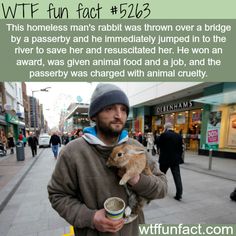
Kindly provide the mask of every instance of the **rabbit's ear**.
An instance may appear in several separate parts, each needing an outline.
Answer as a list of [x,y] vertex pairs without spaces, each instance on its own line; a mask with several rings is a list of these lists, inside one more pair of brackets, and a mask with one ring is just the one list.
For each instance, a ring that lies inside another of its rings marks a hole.
[[115,146],[115,150],[118,151],[120,151],[126,148],[126,144],[120,144],[122,145]]
[[128,149],[126,152],[127,154],[134,155],[144,154],[145,152],[145,150],[140,148],[141,149],[137,148],[134,148],[136,149]]

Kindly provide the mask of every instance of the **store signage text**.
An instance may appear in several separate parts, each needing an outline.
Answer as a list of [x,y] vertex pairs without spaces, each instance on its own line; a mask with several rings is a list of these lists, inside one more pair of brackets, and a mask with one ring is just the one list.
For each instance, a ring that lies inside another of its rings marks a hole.
[[193,107],[193,105],[194,105],[192,101],[187,101],[185,102],[181,102],[173,104],[163,105],[165,106],[159,106],[156,108],[156,112],[158,113],[169,112],[185,109],[187,109]]
[[208,141],[209,145],[211,143],[218,143],[219,142],[218,137],[219,136],[218,131],[217,129],[213,130],[209,130],[208,133]]

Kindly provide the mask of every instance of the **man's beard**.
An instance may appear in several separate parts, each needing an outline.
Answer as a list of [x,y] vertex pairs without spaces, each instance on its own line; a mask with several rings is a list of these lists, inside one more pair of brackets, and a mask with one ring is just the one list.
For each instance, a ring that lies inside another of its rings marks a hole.
[[96,125],[100,132],[105,136],[109,138],[115,138],[119,137],[119,136],[121,133],[124,127],[124,124],[122,124],[122,127],[118,130],[115,129],[110,125],[111,123],[108,125],[104,124],[102,121],[98,120],[97,119]]

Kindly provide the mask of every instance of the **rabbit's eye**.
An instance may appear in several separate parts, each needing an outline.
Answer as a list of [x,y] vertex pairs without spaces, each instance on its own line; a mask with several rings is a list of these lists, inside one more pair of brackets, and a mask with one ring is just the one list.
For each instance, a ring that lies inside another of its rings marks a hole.
[[118,157],[122,157],[123,156],[123,152],[122,154],[121,152],[117,154]]

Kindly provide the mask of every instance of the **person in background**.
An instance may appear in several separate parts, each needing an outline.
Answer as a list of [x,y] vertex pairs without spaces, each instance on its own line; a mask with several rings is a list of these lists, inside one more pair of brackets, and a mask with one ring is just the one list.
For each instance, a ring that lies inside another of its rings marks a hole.
[[143,137],[141,131],[139,131],[138,134],[138,140],[142,145],[143,141]]
[[83,131],[79,131],[78,136],[78,137],[82,137],[83,135]]
[[153,134],[154,140],[154,144],[156,144],[157,143],[160,136],[160,134],[156,129]]
[[69,141],[71,141],[75,139],[75,134],[71,134]]
[[183,136],[183,129],[180,129],[179,134],[182,138]]
[[151,152],[154,147],[154,138],[152,133],[150,132],[147,133],[147,139],[146,137],[147,143],[147,149],[148,153],[150,150]]
[[7,139],[4,132],[3,134],[2,132],[1,141],[3,144],[4,145],[4,149],[8,148],[7,147]]
[[23,139],[23,144],[25,148],[27,141],[27,140],[26,136],[24,136]]
[[10,154],[14,154],[14,147],[15,145],[13,135],[10,131],[8,134],[8,148],[10,148]]
[[20,132],[18,137],[18,141],[23,142],[24,134],[23,136],[22,132]]
[[32,153],[32,157],[36,156],[37,154],[37,150],[38,140],[36,136],[35,137],[34,133],[30,132],[30,136],[28,138],[28,145],[30,146]]
[[182,145],[183,143],[181,135],[173,131],[173,125],[170,123],[166,123],[164,126],[164,131],[160,136],[157,142],[157,146],[160,150],[159,158],[160,170],[165,174],[170,167],[173,176],[176,188],[176,192],[175,199],[180,201],[182,198],[183,189],[179,165],[183,163],[182,156],[183,148],[182,150]]
[[[74,227],[75,236],[80,236],[84,235],[91,236],[117,236],[121,235],[128,236],[139,236],[139,224],[144,224],[144,217],[142,209],[139,213],[137,219],[128,224],[124,224],[124,219],[114,220],[106,218],[103,204],[107,198],[116,196],[123,199],[127,207],[129,199],[129,195],[123,186],[119,185],[120,177],[115,169],[109,168],[106,164],[107,160],[115,146],[125,143],[143,147],[138,141],[127,137],[128,133],[124,128],[129,112],[129,102],[125,93],[118,87],[112,84],[98,84],[92,96],[89,109],[89,117],[96,123],[96,127],[89,127],[84,129],[84,135],[81,137],[72,141],[62,149],[56,166],[48,186],[49,199],[54,209]],[[154,174],[149,176],[142,174],[136,175],[128,181],[127,187],[138,195],[146,198],[149,200],[165,197],[167,190],[167,183],[165,175],[155,167]],[[145,152],[147,157],[152,158]],[[153,162],[154,166],[157,163]]]
[[70,140],[69,141],[69,137],[67,133],[64,139],[64,145],[68,144]]
[[61,147],[61,140],[59,136],[58,136],[56,132],[54,133],[53,134],[50,139],[50,142],[49,142],[52,147],[52,151],[54,155],[54,158],[57,159],[58,155],[59,144]]

